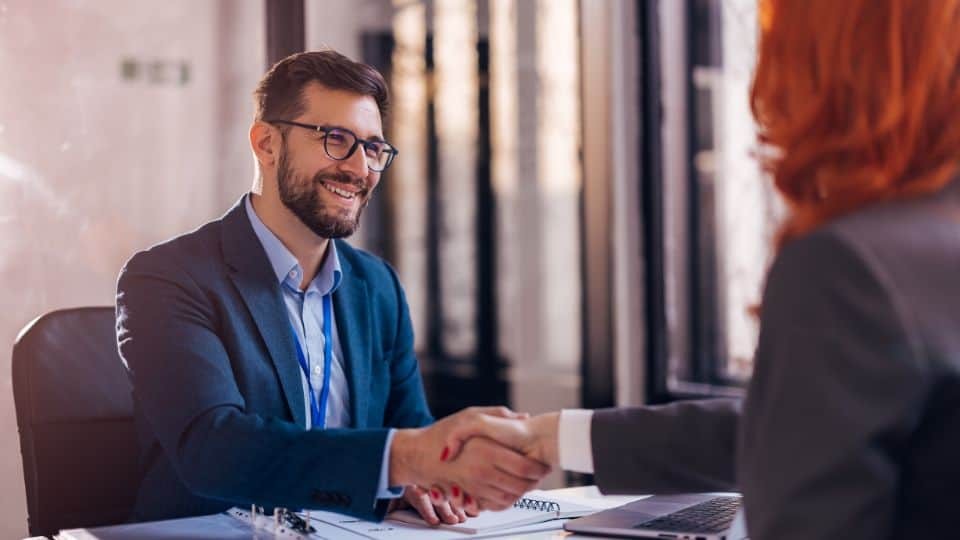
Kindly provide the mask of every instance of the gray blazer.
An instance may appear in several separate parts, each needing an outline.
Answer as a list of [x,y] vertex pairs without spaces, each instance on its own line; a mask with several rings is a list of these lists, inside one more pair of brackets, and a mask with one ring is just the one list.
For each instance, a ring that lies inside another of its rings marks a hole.
[[597,484],[605,491],[697,491],[736,488],[743,492],[750,538],[788,540],[956,537],[955,511],[960,485],[960,181],[932,196],[878,205],[833,222],[784,247],[769,271],[763,302],[755,371],[745,404],[717,401],[677,404],[661,408],[601,411],[594,415],[592,440]]

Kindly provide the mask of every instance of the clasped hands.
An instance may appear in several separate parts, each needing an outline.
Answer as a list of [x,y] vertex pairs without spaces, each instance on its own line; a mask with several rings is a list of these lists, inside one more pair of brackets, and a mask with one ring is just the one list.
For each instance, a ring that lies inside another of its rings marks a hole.
[[508,508],[525,493],[534,487],[558,463],[557,438],[558,413],[550,413],[533,417],[501,407],[470,407],[423,428],[397,430],[392,445],[390,459],[390,485],[407,487],[403,500],[418,511],[427,523],[459,523],[483,510],[502,510]]

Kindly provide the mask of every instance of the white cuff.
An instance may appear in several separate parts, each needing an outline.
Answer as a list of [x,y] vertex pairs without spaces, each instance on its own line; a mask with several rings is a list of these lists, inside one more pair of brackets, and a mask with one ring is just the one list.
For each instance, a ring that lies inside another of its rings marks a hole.
[[384,447],[376,496],[377,499],[389,499],[402,497],[404,493],[404,487],[400,486],[388,486],[389,470],[389,463],[390,451],[395,433],[396,429],[390,429],[387,436]]
[[576,409],[564,409],[560,414],[558,429],[558,452],[559,464],[562,469],[576,472],[593,474],[594,470],[591,437],[592,410]]

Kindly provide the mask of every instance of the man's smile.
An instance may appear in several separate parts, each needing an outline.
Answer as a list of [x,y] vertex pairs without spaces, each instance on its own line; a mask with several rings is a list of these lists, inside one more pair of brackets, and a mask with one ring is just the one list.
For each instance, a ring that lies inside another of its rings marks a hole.
[[347,200],[352,200],[363,195],[364,190],[354,185],[321,180],[320,185],[329,192]]

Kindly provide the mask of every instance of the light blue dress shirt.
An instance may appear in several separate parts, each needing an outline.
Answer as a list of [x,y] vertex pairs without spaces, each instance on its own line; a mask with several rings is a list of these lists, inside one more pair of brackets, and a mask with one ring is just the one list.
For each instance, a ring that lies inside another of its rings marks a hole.
[[[283,244],[276,235],[265,226],[256,213],[251,202],[251,195],[246,195],[245,208],[254,231],[265,251],[281,286],[283,298],[291,325],[296,334],[310,369],[310,381],[319,403],[323,383],[324,347],[322,298],[326,295],[332,295],[340,285],[342,272],[334,241],[328,242],[327,252],[317,274],[304,291],[299,288],[303,277],[303,272],[296,258]],[[345,428],[350,426],[350,394],[334,311],[331,323],[333,346],[328,400],[325,416],[326,428]],[[389,457],[394,433],[392,428],[388,433],[383,455],[377,493],[378,498],[397,498],[404,491],[388,488]],[[306,373],[300,370],[306,414],[307,429],[311,429],[310,399]]]

